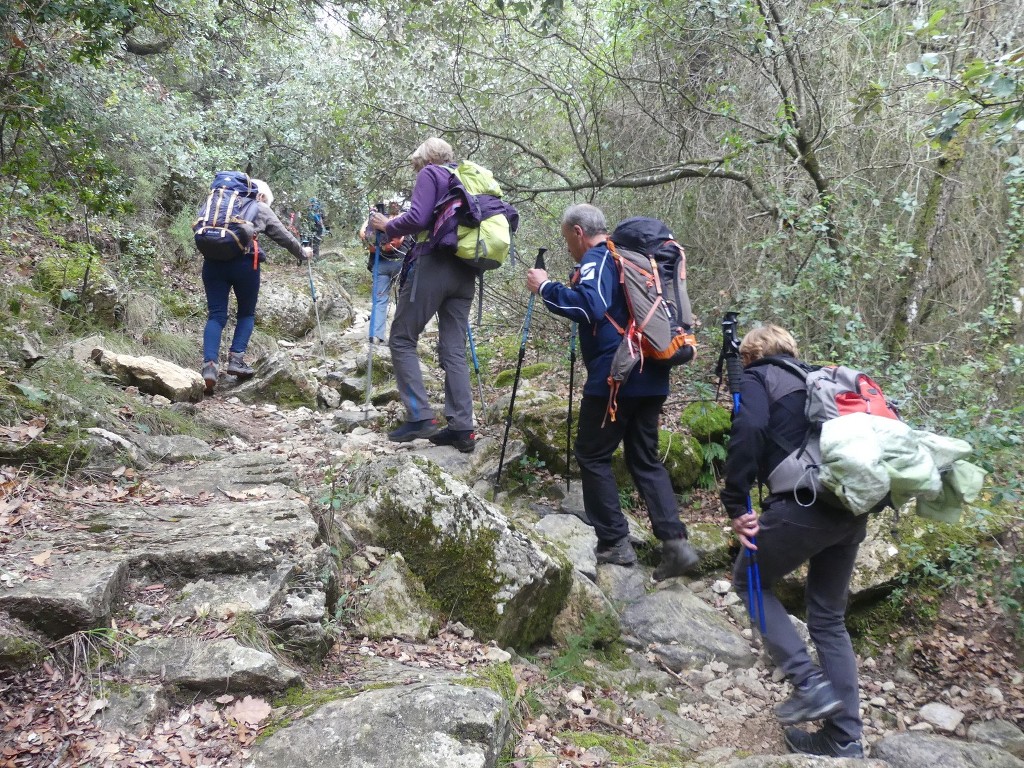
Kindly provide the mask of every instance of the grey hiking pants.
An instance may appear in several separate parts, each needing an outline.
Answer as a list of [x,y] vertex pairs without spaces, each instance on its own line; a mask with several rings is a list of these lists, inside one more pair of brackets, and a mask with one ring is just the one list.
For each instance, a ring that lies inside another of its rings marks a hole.
[[[775,583],[807,561],[808,571],[805,593],[806,623],[823,671],[845,706],[840,712],[825,721],[824,729],[839,742],[860,740],[862,734],[856,656],[845,624],[850,582],[858,549],[866,534],[867,516],[821,506],[801,507],[791,497],[768,497],[759,519],[760,529],[756,541],[766,627],[765,644],[774,662],[794,684],[803,683],[817,671],[805,645],[772,588]],[[748,603],[747,578],[748,555],[745,548],[737,558],[733,573],[735,590]]]
[[475,285],[475,274],[459,263],[454,256],[427,253],[418,257],[410,269],[400,290],[389,341],[393,365],[401,399],[406,409],[408,422],[435,418],[423,380],[421,365],[417,352],[419,336],[434,315],[438,317],[438,353],[440,365],[445,373],[445,400],[444,413],[452,430],[473,430],[473,395],[466,353],[467,326]]

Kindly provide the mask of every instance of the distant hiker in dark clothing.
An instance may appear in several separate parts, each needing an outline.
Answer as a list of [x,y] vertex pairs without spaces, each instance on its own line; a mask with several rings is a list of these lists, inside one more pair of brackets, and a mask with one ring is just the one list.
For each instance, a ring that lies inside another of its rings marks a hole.
[[561,231],[571,255],[578,265],[568,286],[549,279],[545,270],[533,269],[527,273],[527,288],[541,297],[549,311],[579,323],[579,344],[588,371],[578,421],[575,455],[580,468],[585,510],[598,536],[597,562],[631,566],[638,560],[630,542],[628,525],[620,506],[618,489],[612,470],[612,455],[622,442],[626,465],[647,507],[655,537],[662,541],[662,558],[652,577],[658,581],[691,571],[698,563],[698,555],[688,540],[668,473],[659,456],[659,416],[669,390],[669,368],[650,365],[633,372],[619,392],[616,420],[605,420],[610,391],[607,381],[612,359],[622,338],[609,316],[622,328],[626,325],[628,310],[616,267],[605,243],[608,230],[603,212],[589,204],[569,206],[562,218]]
[[[445,165],[454,163],[454,152],[448,142],[436,137],[425,141],[410,157],[416,176],[408,211],[391,220],[383,213],[375,212],[369,216],[369,226],[389,239],[406,235],[416,235],[417,243],[407,256],[389,343],[400,395],[406,410],[406,421],[387,435],[392,442],[405,442],[424,437],[439,445],[451,445],[465,453],[475,449],[473,426],[473,395],[465,350],[469,314],[475,287],[475,273],[452,255],[432,252],[426,242],[426,234],[433,226],[437,205],[448,192],[452,171]],[[423,381],[417,346],[420,334],[435,313],[438,318],[438,354],[445,376],[445,413],[448,425],[439,432]]]
[[312,249],[314,259],[319,259],[320,251],[320,246],[325,236],[330,233],[327,223],[323,205],[317,198],[313,197],[309,202],[309,207],[303,222],[304,238],[309,244]]
[[[254,236],[252,249],[240,257],[227,261],[220,261],[204,258],[202,276],[208,307],[208,319],[203,333],[204,361],[202,372],[207,394],[212,394],[217,384],[221,338],[228,319],[228,305],[230,293],[234,291],[237,304],[236,324],[228,354],[227,374],[243,378],[253,376],[254,370],[243,361],[255,324],[255,315],[261,278],[260,264],[264,257]],[[312,258],[312,249],[303,246],[285,227],[270,207],[274,196],[266,182],[253,179],[260,193],[256,197],[257,211],[253,223],[254,235],[264,232],[277,243],[301,260]]]
[[[392,288],[401,271],[406,255],[415,243],[413,236],[400,236],[390,240],[383,239],[378,251],[376,240],[376,232],[366,221],[360,231],[360,236],[368,250],[367,269],[373,274],[375,260],[377,269],[372,288],[374,326],[370,332],[371,343],[385,344],[386,332],[386,321]],[[388,216],[391,220],[401,214],[401,204],[393,200],[388,203]]]
[[[792,752],[839,757],[862,757],[857,664],[845,621],[850,582],[859,545],[865,539],[867,518],[816,500],[807,505],[790,493],[768,495],[763,501],[760,517],[748,507],[749,494],[755,481],[764,482],[795,445],[800,446],[809,427],[804,411],[806,388],[796,376],[764,359],[771,356],[798,357],[797,345],[790,332],[772,325],[751,330],[741,341],[739,352],[745,370],[739,383],[740,407],[733,417],[721,500],[743,547],[732,572],[737,593],[747,601],[747,552],[756,548],[762,590],[766,632],[763,640],[776,666],[787,675],[795,688],[791,697],[776,707],[776,716],[785,725],[825,718],[823,729],[811,733],[798,728],[786,728],[785,741]],[[807,626],[822,667],[816,666],[772,587],[803,564],[809,564],[805,594]]]

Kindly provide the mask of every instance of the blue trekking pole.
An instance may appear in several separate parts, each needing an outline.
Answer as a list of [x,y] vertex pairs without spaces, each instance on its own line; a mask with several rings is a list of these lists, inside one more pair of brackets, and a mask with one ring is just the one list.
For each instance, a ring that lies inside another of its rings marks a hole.
[[571,322],[570,339],[570,360],[569,383],[566,444],[566,491],[570,491],[571,469],[571,444],[572,422],[572,413],[574,382],[574,371],[576,358],[577,322]]
[[[500,455],[498,468],[494,485],[495,489],[499,487],[509,432],[512,419],[515,399],[522,369],[533,308],[537,294],[531,292],[524,320],[522,335],[518,356],[517,366],[513,384]],[[539,269],[545,269],[543,256],[547,249],[539,247],[534,268]]]
[[[364,409],[369,409],[372,387],[372,376],[373,342],[377,307],[376,294],[381,250],[384,233],[379,231],[376,234],[373,266],[372,273],[371,298],[371,309],[368,333],[368,354],[366,388],[365,402]],[[384,213],[384,206],[382,202],[375,205],[377,212]]]
[[473,366],[477,377],[479,393],[481,405],[481,423],[485,424],[487,419],[486,407],[482,385],[481,373],[470,322],[467,319],[467,335]]
[[[723,338],[723,345],[716,372],[721,384],[722,368],[724,362],[728,376],[734,416],[740,411],[741,399],[739,384],[743,369],[739,354],[739,342],[736,335],[737,313],[727,312],[722,322]],[[746,548],[748,609],[752,623],[757,620],[762,635],[766,634],[766,627],[763,604],[763,594],[755,549]],[[746,511],[752,513],[752,503],[749,492],[746,499]],[[751,537],[750,542],[756,546],[755,538]]]

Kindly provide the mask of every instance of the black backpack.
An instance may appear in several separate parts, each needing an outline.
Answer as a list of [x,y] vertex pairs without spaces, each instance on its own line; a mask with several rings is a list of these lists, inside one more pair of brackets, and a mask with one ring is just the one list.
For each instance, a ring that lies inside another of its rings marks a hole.
[[193,229],[196,246],[205,258],[217,261],[228,261],[249,254],[254,246],[255,220],[258,209],[256,198],[259,190],[246,173],[235,171],[221,171],[216,174],[206,201],[199,207]]

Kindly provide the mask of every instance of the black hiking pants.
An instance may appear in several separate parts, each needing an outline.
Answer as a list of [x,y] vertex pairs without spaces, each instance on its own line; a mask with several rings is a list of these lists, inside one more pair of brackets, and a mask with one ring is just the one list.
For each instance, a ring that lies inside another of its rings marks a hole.
[[[805,594],[807,628],[817,651],[821,670],[830,681],[844,706],[840,712],[825,721],[824,729],[839,742],[858,741],[862,734],[856,657],[845,623],[850,583],[859,546],[866,536],[867,517],[817,504],[803,507],[790,495],[768,496],[759,519],[760,529],[756,539],[766,630],[763,640],[774,662],[794,684],[802,684],[817,671],[806,646],[773,590],[775,583],[807,562],[808,567]],[[748,602],[747,553],[745,548],[738,557],[733,570],[734,586],[744,602]]]
[[666,395],[641,397],[619,397],[616,421],[606,420],[607,398],[596,396],[584,396],[579,410],[575,454],[581,473],[581,484],[585,509],[600,542],[609,544],[629,534],[628,524],[621,510],[618,488],[612,469],[612,457],[618,445],[622,442],[625,463],[641,496],[645,502],[654,533],[659,540],[685,537],[686,529],[682,522],[668,472],[660,459],[658,447],[660,413]]

